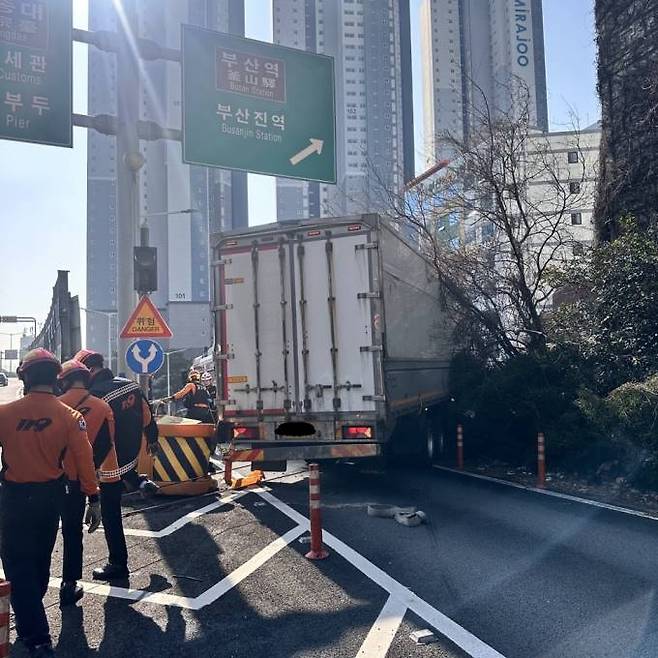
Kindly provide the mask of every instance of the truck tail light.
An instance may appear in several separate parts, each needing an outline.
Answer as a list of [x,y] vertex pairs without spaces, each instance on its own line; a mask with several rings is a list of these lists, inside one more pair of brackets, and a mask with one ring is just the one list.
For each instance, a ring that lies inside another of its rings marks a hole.
[[238,439],[259,440],[260,437],[259,428],[257,427],[235,426],[233,430],[233,438]]
[[373,436],[373,428],[369,426],[343,426],[343,439],[371,439]]

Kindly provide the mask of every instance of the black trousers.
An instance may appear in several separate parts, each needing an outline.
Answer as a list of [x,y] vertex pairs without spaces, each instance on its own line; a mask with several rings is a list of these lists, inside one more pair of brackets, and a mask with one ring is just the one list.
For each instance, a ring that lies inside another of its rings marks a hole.
[[0,507],[0,552],[6,579],[11,582],[11,604],[15,614],[17,634],[29,648],[50,641],[49,627],[43,604],[43,598],[47,591],[50,574],[51,556],[56,539],[65,489],[63,480],[47,483],[21,484],[3,483]]
[[[139,431],[135,433],[118,433],[115,437],[115,448],[119,465],[122,466],[128,464],[138,457],[142,444],[142,433]],[[136,469],[129,471],[122,476],[122,480],[133,490],[139,488],[141,481]]]
[[80,485],[78,481],[70,481],[68,485],[68,492],[65,496],[61,517],[62,521],[63,551],[63,560],[62,581],[69,582],[80,580],[82,576],[83,552],[83,522],[86,503],[86,496],[80,491]]
[[199,422],[213,424],[215,423],[211,410],[207,407],[190,407],[187,412],[187,417],[191,419],[201,421]]
[[124,489],[123,481],[113,483],[100,483],[101,516],[109,555],[109,563],[116,566],[127,567],[128,556],[122,520],[121,499]]
[[[188,410],[187,415],[188,418],[202,422],[202,423],[215,424],[215,420],[211,410],[207,407],[193,407]],[[208,439],[210,450],[210,454],[214,455],[217,444],[217,438],[215,434],[213,437]],[[214,468],[209,460],[209,471],[212,472]]]

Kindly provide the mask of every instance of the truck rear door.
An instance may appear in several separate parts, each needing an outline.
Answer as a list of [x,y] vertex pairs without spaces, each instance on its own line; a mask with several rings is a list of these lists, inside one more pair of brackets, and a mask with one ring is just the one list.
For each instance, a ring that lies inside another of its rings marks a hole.
[[296,298],[297,372],[299,384],[298,409],[303,412],[350,412],[375,410],[375,370],[372,358],[378,358],[373,349],[373,323],[372,302],[371,251],[363,248],[369,240],[365,227],[356,226],[344,226],[329,230],[303,230],[298,233],[294,253],[295,290]]
[[223,396],[228,402],[225,407],[225,415],[281,415],[291,407],[293,392],[291,356],[292,332],[288,251],[285,247],[285,241],[277,242],[273,238],[253,240],[250,246],[241,245],[231,247],[229,242],[220,254],[224,264],[219,286],[224,290],[222,300],[224,355],[223,361],[224,387]]

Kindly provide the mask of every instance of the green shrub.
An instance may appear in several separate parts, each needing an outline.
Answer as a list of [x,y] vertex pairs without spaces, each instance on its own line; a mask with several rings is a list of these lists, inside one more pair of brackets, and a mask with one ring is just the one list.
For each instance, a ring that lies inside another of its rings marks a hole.
[[502,363],[485,365],[478,362],[468,355],[459,355],[453,362],[451,381],[457,411],[468,435],[468,454],[474,457],[489,460],[501,460],[512,464],[532,466],[536,463],[536,449],[537,433],[542,430],[547,436],[547,457],[553,461],[566,463],[595,439],[580,409],[575,404],[578,390],[582,383],[583,369],[578,367],[577,355],[567,348],[556,347],[540,354],[521,354]]

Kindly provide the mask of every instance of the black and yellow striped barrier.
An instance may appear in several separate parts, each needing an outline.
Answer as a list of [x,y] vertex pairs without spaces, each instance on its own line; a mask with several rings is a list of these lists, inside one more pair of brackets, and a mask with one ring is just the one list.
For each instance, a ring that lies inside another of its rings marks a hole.
[[153,457],[143,453],[138,471],[148,474],[150,478],[160,486],[159,495],[199,495],[217,489],[217,482],[208,475],[210,457],[215,441],[215,426],[210,424],[188,423],[158,423],[159,435],[159,452]]

